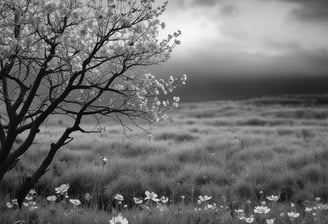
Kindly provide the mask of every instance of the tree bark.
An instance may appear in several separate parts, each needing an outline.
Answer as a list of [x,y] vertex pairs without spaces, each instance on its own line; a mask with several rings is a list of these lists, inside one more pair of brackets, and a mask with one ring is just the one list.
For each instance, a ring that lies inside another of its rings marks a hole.
[[17,190],[15,194],[16,200],[17,198],[19,208],[21,208],[24,200],[29,191],[33,188],[38,181],[47,171],[49,166],[53,160],[58,150],[64,145],[69,144],[67,143],[71,142],[66,140],[70,138],[69,136],[72,132],[76,130],[73,126],[73,128],[67,128],[57,142],[50,145],[50,149],[47,155],[39,167],[34,173],[33,175],[27,178],[24,182]]
[[51,148],[48,154],[42,163],[33,175],[27,178],[24,182],[17,190],[15,196],[18,202],[19,207],[20,209],[25,198],[28,193],[35,185],[40,178],[46,173],[48,168],[60,146],[59,146],[55,144],[51,144]]

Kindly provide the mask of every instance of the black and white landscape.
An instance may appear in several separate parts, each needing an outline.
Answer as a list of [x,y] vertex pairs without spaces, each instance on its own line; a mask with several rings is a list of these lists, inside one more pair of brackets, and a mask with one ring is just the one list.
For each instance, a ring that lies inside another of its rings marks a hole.
[[0,0],[0,224],[88,224],[95,223],[126,224],[240,224],[244,223],[265,224],[328,224],[328,43],[328,0],[171,0],[167,2],[157,0]]

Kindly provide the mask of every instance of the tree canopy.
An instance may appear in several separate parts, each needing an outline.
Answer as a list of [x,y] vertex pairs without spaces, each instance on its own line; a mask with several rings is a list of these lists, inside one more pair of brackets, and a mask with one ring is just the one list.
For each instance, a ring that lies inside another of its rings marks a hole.
[[[167,61],[173,48],[181,42],[177,39],[181,31],[170,34],[164,40],[159,40],[159,29],[164,29],[166,25],[157,18],[166,10],[167,2],[157,8],[153,0],[10,0],[1,0],[0,5],[0,145],[0,182],[8,171],[15,166],[21,156],[29,150],[40,130],[49,117],[59,115],[69,116],[72,121],[55,142],[50,143],[47,155],[36,170],[25,181],[17,191],[15,196],[21,204],[28,191],[47,170],[57,151],[72,140],[70,135],[77,131],[88,133],[93,131],[83,129],[81,125],[83,118],[91,116],[102,117],[111,117],[125,124],[121,117],[126,117],[131,122],[137,124],[139,118],[154,122],[159,122],[166,119],[165,110],[171,105],[176,106],[180,99],[175,97],[169,101],[165,96],[187,80],[186,74],[178,79],[171,77],[167,80],[157,79],[152,74],[140,74],[138,69]],[[13,144],[20,135],[25,137],[17,145]]]

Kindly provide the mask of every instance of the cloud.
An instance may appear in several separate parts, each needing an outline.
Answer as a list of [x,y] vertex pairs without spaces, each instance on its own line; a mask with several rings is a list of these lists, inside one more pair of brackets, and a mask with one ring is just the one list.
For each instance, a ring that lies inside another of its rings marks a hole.
[[193,7],[203,7],[219,9],[217,12],[221,14],[219,15],[226,16],[233,16],[237,14],[238,10],[237,6],[234,4],[232,4],[236,2],[235,1],[213,0],[192,0],[190,6]]
[[222,4],[223,1],[219,0],[193,0],[192,3],[199,6],[203,6],[210,7],[217,6],[218,4]]
[[234,16],[238,14],[239,10],[236,6],[229,4],[225,4],[220,7],[220,12],[222,16]]
[[[175,49],[170,60],[153,74],[180,74],[187,73],[192,78],[208,79],[225,76],[238,77],[242,76],[249,77],[255,75],[264,77],[274,74],[283,76],[314,75],[328,74],[328,44],[326,40],[328,33],[325,23],[320,22],[325,15],[320,17],[318,12],[321,6],[325,10],[322,4],[328,5],[328,0],[321,1],[316,0],[195,0],[171,0],[169,5],[168,12],[163,21],[167,22],[167,28],[164,32],[173,32],[178,28],[182,30],[182,45]],[[316,22],[306,23],[297,18],[303,16],[302,20],[315,21],[309,17],[309,13],[316,15]],[[288,21],[292,14],[294,21]],[[307,12],[308,16],[302,15],[303,11]]]
[[302,21],[308,21],[312,22],[327,21],[328,23],[328,1],[326,0],[280,0],[284,2],[294,3],[300,6],[296,8],[291,11],[291,14],[293,17]]
[[326,66],[327,68],[328,51],[327,49],[322,49],[318,50],[310,52],[305,52],[305,54],[304,54],[307,60],[311,62],[311,63],[320,67]]
[[169,1],[169,5],[172,5],[172,3],[175,8],[176,6],[176,9],[180,10],[185,8],[186,6],[186,1],[184,0],[177,0],[175,1]]

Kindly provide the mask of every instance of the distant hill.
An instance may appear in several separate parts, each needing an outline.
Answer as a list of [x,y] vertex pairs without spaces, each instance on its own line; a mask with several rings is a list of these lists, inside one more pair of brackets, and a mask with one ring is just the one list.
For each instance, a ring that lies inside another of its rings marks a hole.
[[246,99],[264,96],[277,96],[289,94],[324,94],[328,93],[328,76],[309,76],[295,77],[286,76],[254,77],[224,77],[226,78],[217,77],[201,76],[201,75],[196,78],[190,77],[186,86],[182,88],[178,88],[175,94],[181,96],[183,102],[194,102],[205,101],[239,99]]

